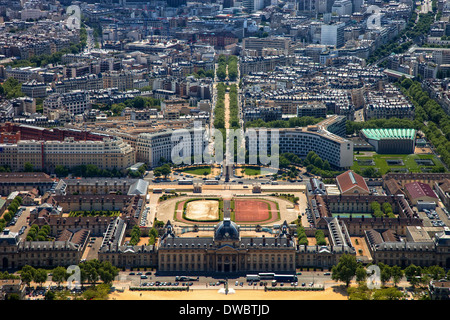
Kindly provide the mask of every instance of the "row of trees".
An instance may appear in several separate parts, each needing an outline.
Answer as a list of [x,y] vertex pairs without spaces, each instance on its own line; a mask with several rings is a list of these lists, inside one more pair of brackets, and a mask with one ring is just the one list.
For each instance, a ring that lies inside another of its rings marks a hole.
[[327,244],[324,233],[322,230],[318,230],[315,232],[316,244],[319,245],[323,246]]
[[217,100],[214,109],[214,128],[217,129],[225,129],[225,97],[226,85],[221,82],[217,84]]
[[11,274],[7,271],[1,272],[0,270],[0,280],[18,279],[20,279],[20,276],[19,276],[12,274]]
[[230,55],[227,59],[228,71],[228,77],[230,81],[234,81],[237,79],[238,75],[238,57],[234,55]]
[[88,216],[95,217],[104,216],[109,217],[114,216],[118,216],[120,215],[120,211],[107,210],[99,211],[94,210],[92,211],[72,211],[69,213],[69,217],[90,217]]
[[79,177],[124,177],[126,174],[120,170],[116,169],[109,170],[107,169],[101,169],[96,166],[97,165],[90,164],[86,165],[81,165],[70,168],[62,165],[56,165],[54,171],[57,177],[65,177],[69,174]]
[[132,178],[136,178],[143,177],[147,169],[147,166],[148,165],[144,164],[140,166],[136,171],[128,170],[127,175],[131,177]]
[[218,67],[216,71],[216,74],[219,79],[219,80],[223,81],[226,79],[227,73],[227,58],[225,55],[221,54],[218,59]]
[[130,245],[134,246],[138,244],[139,243],[141,234],[139,226],[135,225],[136,226],[133,226],[130,237]]
[[8,210],[4,213],[2,218],[0,218],[0,233],[12,219],[15,215],[19,208],[22,203],[22,199],[20,196],[16,196],[6,209]]
[[38,283],[41,287],[44,282],[46,282],[48,278],[48,274],[47,270],[39,268],[40,269],[35,269],[34,267],[27,265],[26,265],[21,269],[20,274],[20,276],[21,280],[29,286],[30,286],[31,282],[33,282]]
[[374,201],[370,203],[370,205],[373,216],[377,217],[381,217],[385,216],[389,218],[395,218],[391,204],[388,202],[384,202],[381,206],[378,202]]
[[152,227],[149,231],[149,238],[148,245],[154,245],[156,242],[156,240],[158,236],[158,232],[156,228],[154,227]]
[[416,24],[417,13],[413,12],[405,28],[396,35],[392,40],[386,44],[382,45],[378,48],[371,54],[367,60],[368,63],[373,63],[380,59],[385,57],[392,53],[402,53],[409,49],[409,48],[413,43],[413,41],[409,39],[414,39],[419,37],[424,36],[429,32],[431,25],[434,21],[435,12],[431,12],[424,14],[420,14]]
[[229,113],[230,111],[229,127],[232,129],[237,129],[240,127],[239,122],[239,117],[238,98],[237,85],[233,84],[231,86],[230,84],[229,97]]
[[[432,279],[436,281],[450,277],[450,271],[446,273],[443,268],[435,265],[426,267],[416,266],[412,264],[403,269],[399,266],[389,266],[382,263],[377,263],[378,271],[370,265],[365,267],[357,261],[355,255],[345,254],[341,256],[338,264],[332,267],[332,279],[336,281],[340,281],[344,282],[347,289],[354,278],[363,289],[362,291],[357,288],[348,288],[350,299],[372,299],[374,291],[368,293],[367,288],[364,284],[368,282],[375,287],[381,285],[382,289],[391,280],[396,287],[404,276],[413,288],[419,285],[426,287]],[[362,297],[361,292],[366,292]]]
[[[94,285],[100,280],[105,283],[110,284],[119,273],[119,269],[111,265],[111,263],[107,261],[101,262],[95,259],[79,263],[80,272],[79,276],[81,285],[87,282]],[[47,280],[48,276],[46,269],[44,278],[44,271],[40,271],[44,269],[35,269],[29,265],[23,267],[20,273],[22,281],[30,285],[31,281],[33,281],[41,284]],[[59,286],[70,278],[76,271],[69,273],[65,267],[58,266],[52,270],[52,281],[57,283],[58,287]],[[37,280],[35,276],[39,272],[40,276]]]
[[425,135],[428,140],[432,143],[436,150],[440,155],[443,162],[450,168],[450,117],[439,104],[438,102],[431,98],[427,92],[422,89],[420,82],[409,79],[402,79],[398,82],[396,84],[414,105],[415,109],[415,118],[414,122],[417,129],[421,130]]
[[299,245],[307,245],[309,244],[306,233],[305,232],[304,227],[301,225],[300,224],[297,228],[297,241]]
[[220,142],[224,147],[226,139],[225,120],[225,96],[226,86],[223,82],[218,83],[216,88],[217,90],[217,99],[216,103],[214,107],[214,128],[220,131],[222,135],[222,141],[215,140],[215,149],[220,151]]
[[30,227],[26,237],[26,241],[45,241],[49,240],[49,235],[51,231],[50,226],[48,225],[43,225],[40,229],[38,225],[34,224]]
[[310,125],[314,125],[323,120],[323,118],[318,118],[307,116],[302,117],[293,117],[286,120],[275,120],[266,122],[261,119],[250,121],[246,123],[246,128],[254,128],[258,127],[271,128],[287,128],[304,127]]
[[234,81],[237,79],[238,73],[238,57],[233,55],[228,56],[221,54],[218,59],[218,67],[216,71],[216,74],[220,81],[224,81],[226,79],[227,75],[227,66],[228,68],[228,77],[230,81]]
[[295,165],[296,164],[300,164],[301,160],[298,156],[293,153],[281,153],[279,159],[279,165],[280,169],[288,169],[288,172],[284,173],[284,175],[289,177],[290,179],[294,179],[298,176],[299,172],[299,171]]
[[421,125],[419,121],[413,120],[394,118],[385,119],[381,118],[379,119],[372,119],[362,122],[346,121],[346,134],[351,135],[357,133],[363,129],[380,128],[400,128],[419,129]]

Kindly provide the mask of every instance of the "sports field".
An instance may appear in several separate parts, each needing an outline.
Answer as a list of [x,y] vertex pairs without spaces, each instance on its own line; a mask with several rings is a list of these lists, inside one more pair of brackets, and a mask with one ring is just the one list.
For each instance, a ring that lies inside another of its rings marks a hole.
[[270,201],[266,201],[255,199],[234,199],[234,217],[236,222],[257,222],[269,220],[272,216],[276,215],[277,211],[276,204]]
[[198,200],[196,201],[192,201],[186,204],[186,211],[185,215],[187,219],[204,221],[211,220],[216,221],[219,217],[219,200]]

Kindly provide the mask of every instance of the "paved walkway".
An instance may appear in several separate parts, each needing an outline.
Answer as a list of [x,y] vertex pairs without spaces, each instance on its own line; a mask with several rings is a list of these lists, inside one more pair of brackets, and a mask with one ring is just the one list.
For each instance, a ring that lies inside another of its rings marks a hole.
[[225,218],[231,219],[231,199],[223,199],[223,203],[224,217]]

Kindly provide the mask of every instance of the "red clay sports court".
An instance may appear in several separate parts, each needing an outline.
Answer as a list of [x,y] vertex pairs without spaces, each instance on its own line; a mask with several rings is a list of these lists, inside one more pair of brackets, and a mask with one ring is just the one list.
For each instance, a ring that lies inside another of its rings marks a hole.
[[274,203],[253,199],[235,199],[235,218],[236,222],[245,222],[262,221],[267,220],[271,217],[270,210],[273,209]]

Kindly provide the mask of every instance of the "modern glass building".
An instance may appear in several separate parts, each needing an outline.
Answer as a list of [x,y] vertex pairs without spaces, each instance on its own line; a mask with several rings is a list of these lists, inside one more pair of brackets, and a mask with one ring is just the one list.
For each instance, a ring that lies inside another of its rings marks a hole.
[[414,153],[415,145],[415,139],[416,133],[415,129],[395,128],[390,129],[362,129],[361,132],[362,137],[370,144],[374,147],[376,152],[382,154],[410,154]]

